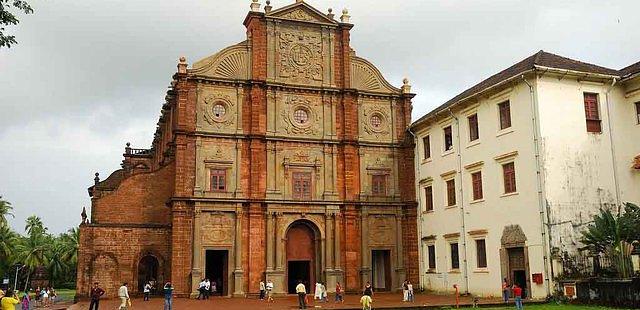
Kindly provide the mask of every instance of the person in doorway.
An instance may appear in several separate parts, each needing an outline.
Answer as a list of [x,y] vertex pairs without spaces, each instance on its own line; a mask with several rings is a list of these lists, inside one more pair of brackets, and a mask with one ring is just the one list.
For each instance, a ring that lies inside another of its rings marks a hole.
[[366,295],[372,297],[373,295],[373,289],[370,283],[371,282],[366,282],[366,283],[365,287],[363,291],[363,295]]
[[372,308],[372,297],[369,295],[363,295],[360,300],[361,305],[363,310],[371,310]]
[[6,292],[3,298],[1,299],[0,304],[2,310],[15,310],[16,306],[16,305],[20,303],[20,301],[17,296],[10,287]]
[[405,302],[408,301],[408,293],[407,280],[404,280],[403,285],[402,283],[403,300],[401,301]]
[[217,285],[216,281],[212,281],[211,284],[211,295],[214,296],[216,295],[217,291]]
[[172,310],[172,300],[173,288],[172,283],[168,281],[164,286],[164,310]]
[[503,280],[502,287],[502,291],[503,299],[504,303],[508,303],[509,299],[510,292],[509,290],[509,286],[505,277]]
[[260,300],[264,300],[265,299],[266,287],[264,281],[261,280],[259,284],[259,288],[260,292],[259,298]]
[[95,282],[93,287],[90,292],[90,298],[91,300],[89,310],[98,310],[100,298],[105,294],[105,291],[101,288],[99,287],[99,283]]
[[207,279],[209,278],[205,279],[204,296],[204,298],[208,300],[210,295],[211,295],[210,293],[211,287],[211,283],[209,279]]
[[296,286],[295,290],[298,296],[299,305],[299,309],[306,309],[306,288],[302,281],[300,281],[302,280],[298,281],[298,285]]
[[407,300],[410,302],[414,302],[414,293],[412,283],[409,281],[407,281]]
[[267,280],[266,286],[267,302],[273,302],[274,300],[272,294],[272,293],[274,286],[273,282],[269,279],[270,280]]
[[343,290],[339,281],[338,283],[337,281],[336,286],[336,293],[335,300],[336,304],[339,300],[342,304],[344,301],[343,294]]
[[130,297],[128,291],[127,282],[124,282],[118,291],[118,297],[120,298],[121,302],[120,306],[119,307],[120,310],[125,309],[127,309],[128,305],[127,307]]
[[149,301],[150,294],[151,292],[151,288],[152,288],[150,283],[148,281],[144,286],[143,290],[144,296],[143,300],[145,301]]
[[515,302],[516,308],[517,310],[521,310],[523,309],[522,298],[522,289],[516,284],[514,284],[513,287],[513,291]]

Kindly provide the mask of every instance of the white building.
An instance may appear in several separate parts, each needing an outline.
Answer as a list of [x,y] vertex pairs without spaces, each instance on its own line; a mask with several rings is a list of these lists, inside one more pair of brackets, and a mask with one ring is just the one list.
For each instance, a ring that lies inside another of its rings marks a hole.
[[553,290],[554,266],[552,253],[576,251],[580,246],[581,233],[599,208],[612,208],[626,201],[640,203],[640,70],[640,62],[621,70],[612,70],[541,51],[472,87],[416,121],[411,128],[416,138],[416,181],[419,205],[420,270],[422,287],[429,290],[451,291],[456,283],[463,292],[486,296],[500,296],[502,279],[523,285],[529,297],[544,298]]

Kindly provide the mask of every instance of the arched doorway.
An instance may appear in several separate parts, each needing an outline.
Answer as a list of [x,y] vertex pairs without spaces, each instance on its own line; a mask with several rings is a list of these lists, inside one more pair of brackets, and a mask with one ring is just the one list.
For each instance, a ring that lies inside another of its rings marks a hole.
[[314,285],[319,275],[318,265],[320,261],[318,257],[320,244],[320,234],[318,229],[315,224],[305,220],[293,222],[289,227],[286,234],[286,241],[287,281],[289,293],[295,293],[295,288],[300,280],[304,283],[308,292],[312,292],[312,285]]
[[146,255],[141,258],[138,265],[138,292],[142,293],[145,284],[150,281],[157,291],[158,282],[158,275],[159,263],[156,257],[151,255]]

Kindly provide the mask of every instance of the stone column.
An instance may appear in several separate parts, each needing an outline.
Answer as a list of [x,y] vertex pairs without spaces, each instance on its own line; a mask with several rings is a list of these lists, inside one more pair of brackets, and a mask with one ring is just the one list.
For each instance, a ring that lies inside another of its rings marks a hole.
[[339,270],[341,270],[341,257],[342,253],[341,246],[341,227],[340,222],[341,216],[339,212],[339,210],[334,216],[333,221],[334,219],[334,255],[335,253],[334,260],[334,269]]
[[326,240],[325,244],[326,262],[325,261],[327,271],[333,270],[334,263],[333,259],[334,255],[333,244],[334,246],[333,225],[333,213],[330,211],[325,214],[325,230]]
[[194,298],[198,296],[198,285],[203,277],[204,272],[201,259],[202,257],[201,251],[202,247],[201,243],[202,239],[201,233],[202,219],[201,211],[199,206],[196,206],[194,213],[194,222],[193,251],[193,264],[191,274],[191,285],[192,285],[190,297]]
[[266,272],[273,271],[274,265],[274,259],[275,255],[274,248],[274,237],[275,233],[273,219],[273,213],[270,211],[266,211],[266,224],[267,228],[266,235],[266,245],[267,249],[266,250],[267,261]]
[[276,219],[272,219],[273,232],[270,236],[266,236],[270,239],[275,239],[275,243],[273,246],[273,254],[272,259],[275,258],[274,266],[272,271],[267,271],[267,275],[268,279],[271,279],[274,284],[273,292],[277,295],[286,294],[287,290],[284,273],[284,259],[285,261],[284,253],[285,251],[284,236],[282,235],[283,229],[282,225],[284,225],[281,212],[272,212]]
[[400,287],[402,283],[405,279],[404,257],[403,236],[402,220],[403,216],[401,206],[396,213],[395,217],[396,223],[396,273],[397,278],[394,287]]
[[362,206],[360,217],[361,223],[361,234],[360,238],[361,244],[361,287],[367,282],[371,281],[370,275],[371,273],[370,262],[370,251],[368,243],[369,235],[368,215],[368,211],[366,206]]
[[234,290],[233,295],[239,297],[244,296],[243,284],[244,276],[244,272],[242,268],[242,220],[243,216],[242,205],[238,204],[236,207],[235,237],[235,250],[234,259],[235,263],[234,276]]

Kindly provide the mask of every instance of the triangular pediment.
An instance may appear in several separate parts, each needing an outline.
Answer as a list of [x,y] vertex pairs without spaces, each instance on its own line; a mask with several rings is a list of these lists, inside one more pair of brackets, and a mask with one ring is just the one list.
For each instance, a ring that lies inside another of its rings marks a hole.
[[300,1],[295,3],[281,8],[273,11],[267,14],[268,17],[272,17],[277,18],[305,22],[314,23],[333,24],[337,24],[337,22],[313,7],[303,1]]

